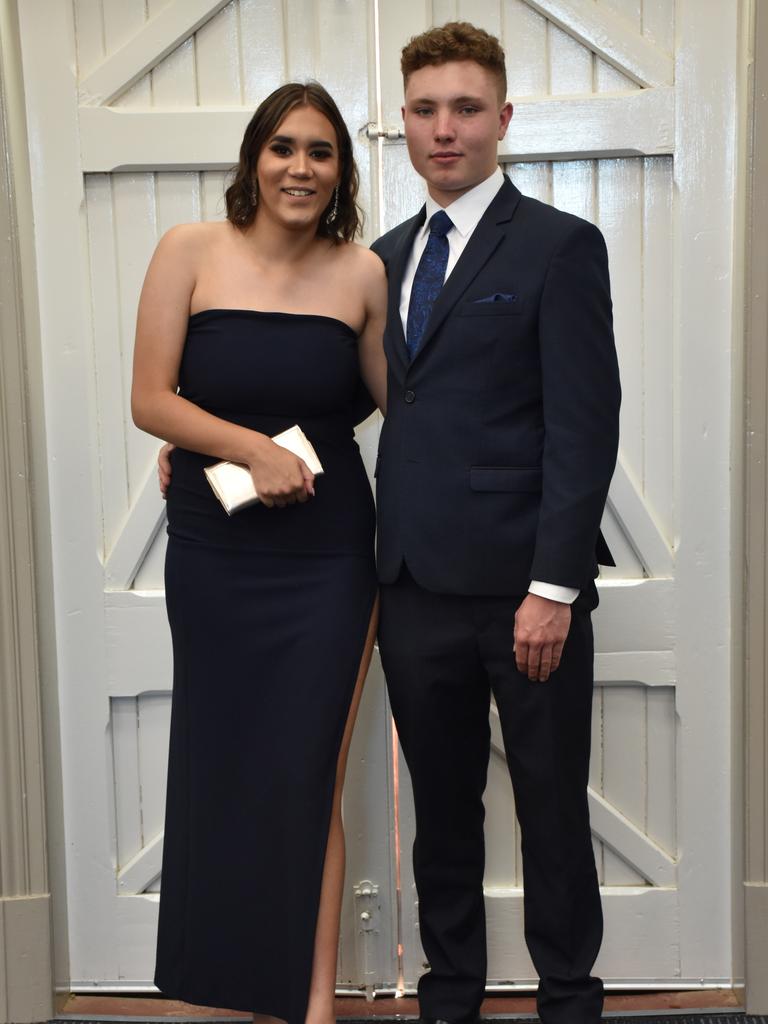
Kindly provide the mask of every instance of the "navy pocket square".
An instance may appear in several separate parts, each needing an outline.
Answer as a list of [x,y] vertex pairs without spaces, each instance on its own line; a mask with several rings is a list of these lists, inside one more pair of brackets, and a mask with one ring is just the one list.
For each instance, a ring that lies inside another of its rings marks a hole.
[[512,303],[516,302],[518,298],[516,294],[498,293],[493,294],[473,301],[476,303]]

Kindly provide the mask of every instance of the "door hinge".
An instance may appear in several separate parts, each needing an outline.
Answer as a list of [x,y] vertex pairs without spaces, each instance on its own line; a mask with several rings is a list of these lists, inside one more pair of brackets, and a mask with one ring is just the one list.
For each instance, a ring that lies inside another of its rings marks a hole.
[[356,955],[359,976],[365,987],[366,996],[369,1001],[373,999],[375,986],[380,982],[380,919],[379,888],[377,884],[368,880],[363,880],[353,887],[356,924],[355,933]]
[[394,126],[383,127],[374,122],[371,122],[366,125],[366,133],[369,140],[375,140],[379,138],[383,138],[388,141],[395,141],[406,138],[404,132],[401,128]]

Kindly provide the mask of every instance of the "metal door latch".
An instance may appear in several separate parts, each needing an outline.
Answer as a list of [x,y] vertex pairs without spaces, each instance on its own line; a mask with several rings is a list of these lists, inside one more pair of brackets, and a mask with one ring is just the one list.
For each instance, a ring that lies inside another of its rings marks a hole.
[[376,122],[369,122],[365,128],[367,138],[372,141],[381,138],[390,141],[396,141],[405,138],[404,130],[396,126],[381,127]]
[[375,985],[380,982],[379,944],[380,932],[379,921],[380,917],[379,888],[377,884],[368,880],[364,880],[353,886],[354,902],[357,925],[355,930],[356,954],[359,975],[363,981],[368,999],[373,999]]

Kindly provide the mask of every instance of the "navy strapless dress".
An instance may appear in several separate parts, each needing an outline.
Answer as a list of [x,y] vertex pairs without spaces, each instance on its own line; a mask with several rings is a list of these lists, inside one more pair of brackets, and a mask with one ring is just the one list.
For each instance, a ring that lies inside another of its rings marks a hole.
[[195,1003],[273,1015],[294,1024],[303,1024],[308,999],[318,907],[338,754],[375,598],[374,505],[353,432],[360,383],[356,336],[346,324],[329,317],[237,310],[208,310],[191,316],[180,373],[180,394],[218,416],[272,436],[298,422],[314,446],[326,471],[315,483],[316,496],[303,505],[269,509],[257,504],[228,518],[211,491],[202,468],[217,460],[181,449],[173,451],[168,506],[166,597],[174,654],[173,704],[155,984],[165,995]]

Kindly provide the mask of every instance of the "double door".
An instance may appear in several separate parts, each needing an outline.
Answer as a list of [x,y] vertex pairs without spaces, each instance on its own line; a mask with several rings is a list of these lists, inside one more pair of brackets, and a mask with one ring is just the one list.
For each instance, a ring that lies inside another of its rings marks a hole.
[[[506,47],[514,115],[500,158],[521,190],[599,223],[608,242],[624,393],[621,455],[603,528],[619,565],[601,580],[590,803],[606,916],[606,939],[598,966],[609,984],[721,984],[731,976],[730,840],[729,822],[730,700],[728,453],[730,434],[730,294],[722,274],[713,282],[708,268],[732,249],[733,156],[711,126],[736,125],[735,68],[717,46],[738,36],[737,13],[728,5],[677,0],[359,0],[56,0],[19,4],[32,171],[53,538],[68,914],[69,980],[74,990],[150,987],[160,876],[171,666],[162,590],[163,510],[153,471],[158,444],[132,427],[128,401],[135,309],[143,273],[158,237],[174,223],[222,217],[226,170],[235,161],[242,130],[256,104],[280,81],[317,78],[334,94],[354,137],[368,241],[417,210],[424,196],[401,137],[399,49],[411,35],[450,18],[466,18],[498,34]],[[381,668],[375,655],[353,743],[345,799],[348,860],[338,978],[340,986],[381,990],[413,987],[423,965],[410,855],[414,824],[407,773],[391,726]],[[535,977],[522,939],[520,842],[497,719],[492,712],[493,749],[487,790],[489,985],[531,984]],[[370,472],[380,423],[375,415],[358,432]],[[695,133],[680,113],[705,105],[719,113]]]

